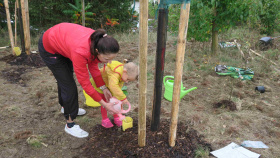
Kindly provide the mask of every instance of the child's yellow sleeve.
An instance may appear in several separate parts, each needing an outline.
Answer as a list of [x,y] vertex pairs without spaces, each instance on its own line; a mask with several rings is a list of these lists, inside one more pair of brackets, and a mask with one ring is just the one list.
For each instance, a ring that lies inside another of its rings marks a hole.
[[111,74],[112,73],[108,74],[108,87],[110,90],[113,96],[117,98],[118,100],[122,100],[121,101],[126,99],[126,96],[121,89],[122,88],[122,84],[120,82],[121,76],[117,73],[113,73]]

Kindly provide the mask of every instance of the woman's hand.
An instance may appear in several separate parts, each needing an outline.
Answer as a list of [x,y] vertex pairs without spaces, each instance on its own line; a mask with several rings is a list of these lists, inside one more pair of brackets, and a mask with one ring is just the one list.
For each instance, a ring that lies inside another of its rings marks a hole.
[[112,99],[112,95],[108,88],[107,88],[103,90],[103,93],[107,102],[111,101],[110,100],[111,97]]
[[100,105],[103,106],[109,113],[113,115],[113,114],[117,114],[118,112],[118,111],[114,109],[113,105],[115,104],[113,103],[107,103],[103,100],[102,100],[98,103],[102,104]]

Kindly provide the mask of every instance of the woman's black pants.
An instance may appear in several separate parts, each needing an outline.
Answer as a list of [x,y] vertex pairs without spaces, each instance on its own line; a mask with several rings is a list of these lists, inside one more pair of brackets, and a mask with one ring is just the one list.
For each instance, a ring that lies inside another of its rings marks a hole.
[[73,65],[71,60],[59,54],[52,54],[48,52],[44,49],[42,38],[43,36],[39,39],[38,48],[40,55],[47,66],[52,72],[54,76],[57,81],[58,93],[59,103],[63,108],[64,106],[64,115],[67,120],[69,120],[69,116],[71,116],[72,121],[73,120],[77,117],[79,107],[78,102],[78,93],[76,83],[73,76]]

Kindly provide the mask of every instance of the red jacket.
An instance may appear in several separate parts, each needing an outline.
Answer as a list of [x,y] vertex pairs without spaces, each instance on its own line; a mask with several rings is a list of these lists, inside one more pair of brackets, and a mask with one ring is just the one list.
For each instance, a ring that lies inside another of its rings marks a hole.
[[95,101],[99,102],[102,98],[101,98],[96,90],[92,87],[88,70],[89,70],[94,80],[98,87],[105,85],[97,64],[101,62],[96,58],[94,61],[90,51],[90,46],[91,42],[90,37],[94,30],[77,24],[67,23],[61,23],[54,26],[46,31],[43,36],[43,44],[46,51],[53,54],[59,54],[71,60],[73,64],[74,71],[78,80],[82,87],[88,95],[92,97]]

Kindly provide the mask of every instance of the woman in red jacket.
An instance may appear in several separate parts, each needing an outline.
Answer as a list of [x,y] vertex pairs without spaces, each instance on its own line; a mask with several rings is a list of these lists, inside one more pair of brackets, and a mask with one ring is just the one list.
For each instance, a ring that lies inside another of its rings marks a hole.
[[62,107],[61,111],[64,115],[66,119],[65,131],[73,136],[80,138],[87,137],[89,134],[73,122],[77,115],[82,115],[86,113],[84,109],[79,108],[78,101],[78,94],[77,87],[72,73],[75,72],[78,81],[87,94],[113,114],[117,112],[112,107],[112,103],[108,103],[102,99],[98,93],[92,86],[90,80],[89,71],[98,87],[103,90],[106,99],[108,100],[112,96],[110,92],[106,87],[99,70],[98,63],[106,63],[111,62],[111,60],[115,58],[119,50],[119,43],[112,37],[107,35],[103,29],[95,30],[76,24],[68,23],[60,23],[47,30],[40,39],[38,46],[40,55],[47,66],[52,72],[57,81],[59,102]]

